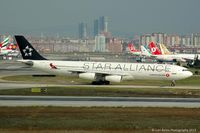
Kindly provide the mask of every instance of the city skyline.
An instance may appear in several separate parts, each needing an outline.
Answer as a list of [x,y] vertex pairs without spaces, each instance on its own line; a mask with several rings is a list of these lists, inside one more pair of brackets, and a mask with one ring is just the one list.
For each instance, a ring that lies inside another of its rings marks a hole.
[[199,15],[200,10],[198,6],[200,5],[200,0],[164,0],[150,0],[152,1],[144,0],[103,0],[99,1],[95,0],[83,0],[85,1],[77,0],[60,0],[56,1],[52,0],[33,0],[35,1],[19,0],[15,1],[9,0],[1,0],[2,7],[0,9],[1,20],[0,29],[1,34],[24,34],[39,35],[42,33],[47,34],[54,35],[58,34],[68,36],[78,37],[77,25],[81,22],[87,23],[89,30],[89,34],[91,37],[93,33],[92,27],[95,19],[101,16],[108,16],[108,30],[114,35],[128,35],[132,36],[135,34],[141,34],[158,32],[162,32],[172,34],[181,34],[200,33],[200,13]]

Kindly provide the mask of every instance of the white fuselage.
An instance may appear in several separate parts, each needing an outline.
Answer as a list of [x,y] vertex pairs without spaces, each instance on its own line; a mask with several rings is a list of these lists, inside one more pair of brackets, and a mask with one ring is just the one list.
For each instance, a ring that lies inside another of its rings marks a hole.
[[[100,74],[105,76],[108,75],[112,75],[121,76],[123,81],[124,80],[142,79],[161,80],[177,80],[186,78],[192,76],[192,73],[185,68],[180,66],[173,65],[167,64],[158,64],[138,63],[124,63],[104,62],[97,62],[77,61],[61,61],[41,60],[21,60],[21,62],[32,62],[33,68],[39,69],[46,72],[53,74],[60,75],[66,75],[74,73],[91,73]],[[52,65],[56,67],[54,69]]]
[[0,55],[5,55],[9,53],[6,51],[0,51]]
[[130,52],[134,55],[140,56],[151,57],[151,55],[144,46],[141,46],[141,51],[134,52]]
[[194,58],[198,55],[192,54],[171,54],[167,55],[154,55],[158,60],[169,61],[175,61],[173,60],[184,62],[194,60],[196,59]]
[[0,50],[0,55],[6,55],[12,51],[13,50],[1,49]]

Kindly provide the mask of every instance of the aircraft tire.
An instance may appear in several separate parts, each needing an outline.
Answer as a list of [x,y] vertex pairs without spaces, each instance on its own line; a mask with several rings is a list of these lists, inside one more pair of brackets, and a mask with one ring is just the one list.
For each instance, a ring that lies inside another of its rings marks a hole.
[[176,84],[174,80],[171,82],[171,86],[174,87]]
[[101,81],[94,81],[93,80],[92,85],[109,85],[110,83],[110,81],[103,81],[99,80]]
[[110,81],[104,81],[105,85],[109,85],[110,83]]

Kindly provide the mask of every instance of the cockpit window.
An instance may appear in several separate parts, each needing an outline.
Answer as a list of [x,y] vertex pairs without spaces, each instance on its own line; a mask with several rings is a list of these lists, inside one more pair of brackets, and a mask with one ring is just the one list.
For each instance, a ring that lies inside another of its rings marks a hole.
[[182,71],[190,71],[187,69],[182,69]]

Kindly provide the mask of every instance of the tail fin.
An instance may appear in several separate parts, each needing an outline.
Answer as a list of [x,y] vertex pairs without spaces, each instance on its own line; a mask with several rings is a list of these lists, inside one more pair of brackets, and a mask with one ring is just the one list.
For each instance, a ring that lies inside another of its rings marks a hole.
[[135,52],[139,52],[139,50],[136,50],[133,44],[134,43],[130,43],[129,42],[128,47],[131,53]]
[[0,44],[0,47],[4,47],[8,45],[9,43],[9,37],[5,38]]
[[130,51],[131,52],[135,52],[136,50],[132,43],[130,43],[129,42],[128,47]]
[[20,51],[22,55],[23,59],[38,60],[47,60],[39,54],[32,46],[24,37],[25,36],[22,36],[16,35],[15,38],[19,47]]
[[160,47],[162,54],[168,54],[166,55],[172,54],[166,47],[164,44],[160,44]]
[[142,55],[147,56],[151,56],[151,54],[149,50],[144,46],[141,46],[141,49]]
[[154,42],[151,42],[149,45],[149,47],[153,55],[161,55],[162,54],[158,47],[156,46]]

